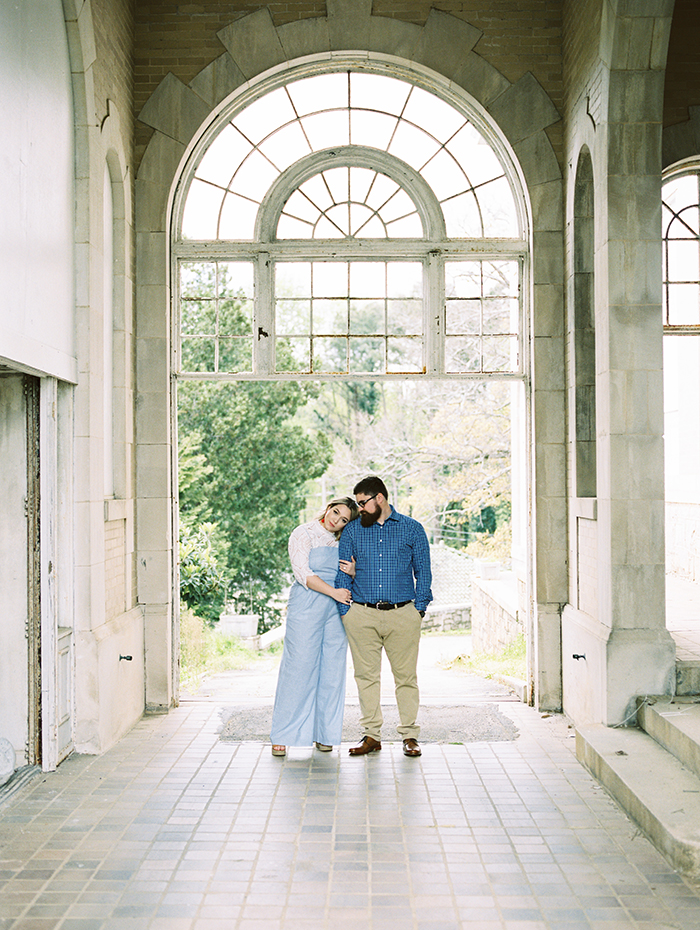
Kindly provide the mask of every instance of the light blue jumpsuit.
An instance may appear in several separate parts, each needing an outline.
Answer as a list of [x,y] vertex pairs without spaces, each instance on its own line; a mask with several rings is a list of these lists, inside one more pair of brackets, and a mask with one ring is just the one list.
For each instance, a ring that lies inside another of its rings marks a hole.
[[[345,694],[347,639],[335,600],[329,596],[306,588],[295,580],[289,596],[283,654],[278,677],[271,728],[272,745],[309,746],[316,742],[328,745],[338,745],[341,741]],[[310,571],[333,587],[338,567],[338,549],[334,547],[312,547],[309,556]]]

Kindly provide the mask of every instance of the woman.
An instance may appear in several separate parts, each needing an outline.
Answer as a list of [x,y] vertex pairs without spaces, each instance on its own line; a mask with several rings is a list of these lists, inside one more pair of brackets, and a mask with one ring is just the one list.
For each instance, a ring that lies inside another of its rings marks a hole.
[[[338,567],[338,540],[345,525],[360,513],[353,499],[340,498],[331,501],[319,518],[296,528],[290,536],[289,551],[295,580],[289,596],[283,654],[279,672],[271,728],[272,755],[285,756],[287,746],[310,746],[313,742],[320,751],[329,751],[341,740],[344,705],[347,638],[335,602],[351,603],[351,595],[348,589],[336,589],[333,585]],[[340,566],[350,574],[354,574],[354,565],[344,561]]]

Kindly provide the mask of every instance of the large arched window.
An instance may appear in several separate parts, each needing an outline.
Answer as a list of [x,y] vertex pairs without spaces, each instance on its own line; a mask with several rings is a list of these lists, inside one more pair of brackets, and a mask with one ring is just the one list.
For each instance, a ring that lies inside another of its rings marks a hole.
[[249,92],[218,118],[193,152],[176,200],[173,251],[177,267],[174,282],[179,308],[175,342],[175,370],[182,378],[371,376],[520,376],[523,372],[523,277],[527,247],[526,219],[513,168],[502,145],[478,113],[444,89],[438,94],[411,79],[351,65],[321,74],[296,70],[293,78]]
[[700,366],[700,161],[694,160],[676,165],[666,173],[662,190],[663,305],[664,423],[666,522],[666,571],[694,580],[698,580],[697,542],[700,526],[700,384],[698,376]]

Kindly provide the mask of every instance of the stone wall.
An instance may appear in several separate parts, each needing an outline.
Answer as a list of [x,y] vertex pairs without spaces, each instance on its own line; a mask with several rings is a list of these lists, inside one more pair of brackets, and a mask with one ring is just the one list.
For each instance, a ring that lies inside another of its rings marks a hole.
[[474,652],[490,654],[497,653],[515,641],[519,635],[524,634],[523,616],[518,604],[517,577],[511,572],[501,572],[498,578],[492,580],[476,577],[472,578],[472,644]]
[[[216,33],[232,22],[260,8],[268,8],[275,26],[315,17],[326,17],[327,9],[324,0],[289,0],[285,2],[266,2],[258,0],[213,0],[183,4],[175,0],[140,0],[136,5],[134,60],[134,112],[136,116],[166,74],[171,73],[187,85],[204,67],[222,55],[224,48]],[[563,0],[493,0],[488,4],[475,0],[451,2],[426,0],[406,0],[399,5],[393,0],[379,0],[371,6],[373,16],[390,18],[423,26],[431,9],[437,9],[468,22],[484,33],[474,50],[514,84],[530,71],[558,108],[563,100],[561,39]],[[136,161],[138,165],[152,132],[146,125],[137,124]],[[562,151],[560,125],[546,129],[561,162]]]

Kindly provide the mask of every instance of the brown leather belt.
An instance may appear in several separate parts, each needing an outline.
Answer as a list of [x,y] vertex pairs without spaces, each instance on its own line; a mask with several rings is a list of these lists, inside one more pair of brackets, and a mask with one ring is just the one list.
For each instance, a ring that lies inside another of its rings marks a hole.
[[398,603],[382,602],[373,603],[355,602],[360,605],[380,610],[387,610],[398,609],[412,602],[410,600]]

